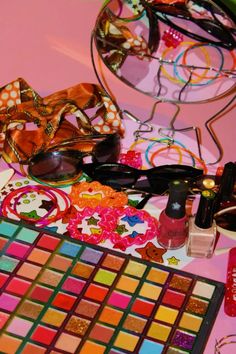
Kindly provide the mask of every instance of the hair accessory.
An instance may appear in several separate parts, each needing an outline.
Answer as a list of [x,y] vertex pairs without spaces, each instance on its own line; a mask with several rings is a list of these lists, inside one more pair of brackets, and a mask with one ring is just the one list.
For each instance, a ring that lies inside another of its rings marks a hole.
[[216,339],[215,350],[215,354],[221,354],[221,351],[220,350],[223,346],[231,344],[236,344],[236,334],[233,334],[225,336],[224,337],[217,341]]
[[80,208],[90,207],[93,208],[98,206],[107,207],[122,207],[128,203],[128,199],[127,195],[123,192],[117,192],[112,188],[108,186],[103,185],[97,181],[91,182],[81,182],[73,185],[70,194],[69,194],[72,201],[75,204]]
[[[127,247],[134,245],[142,245],[147,241],[155,238],[158,231],[158,224],[157,220],[144,210],[138,210],[134,207],[114,208],[106,208],[99,206],[95,208],[86,207],[83,211],[78,211],[75,217],[70,219],[67,228],[72,238],[80,239],[80,240],[96,244],[104,241],[108,239],[114,244],[114,248],[118,248],[125,251]],[[139,225],[138,232],[137,231],[136,225]],[[87,231],[83,231],[85,227]]]
[[181,34],[177,31],[171,28],[170,28],[166,30],[165,29],[163,36],[162,35],[162,40],[164,41],[166,46],[168,47],[172,47],[176,48],[183,40],[183,35]]
[[[29,186],[22,187],[12,191],[4,199],[1,206],[1,210],[3,215],[7,217],[10,215],[14,216],[25,221],[35,223],[36,225],[45,226],[62,218],[67,212],[70,206],[70,200],[67,194],[60,190],[50,188],[46,186],[28,185]],[[24,202],[26,196],[28,195],[35,198],[35,194],[46,196],[46,200],[42,200],[42,205],[45,205],[45,208],[48,212],[41,217],[40,217],[35,210],[28,213],[18,211],[20,204]],[[56,209],[56,215],[53,214]],[[61,209],[61,204],[64,206]]]
[[138,169],[142,168],[142,163],[141,152],[138,151],[128,150],[127,153],[122,153],[120,154],[120,158],[119,162]]

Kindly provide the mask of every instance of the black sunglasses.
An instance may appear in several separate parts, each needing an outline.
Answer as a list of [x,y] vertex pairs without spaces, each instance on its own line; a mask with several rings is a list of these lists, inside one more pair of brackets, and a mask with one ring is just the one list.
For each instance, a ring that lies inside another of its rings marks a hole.
[[145,170],[136,169],[127,165],[116,163],[104,163],[98,162],[97,155],[95,156],[95,162],[91,163],[84,163],[84,157],[91,154],[83,153],[79,151],[69,150],[58,150],[39,154],[30,161],[28,169],[29,175],[34,179],[46,183],[65,183],[70,182],[74,183],[81,176],[83,172],[92,179],[119,190],[123,188],[131,188],[150,193],[161,194],[168,190],[168,185],[171,180],[182,179],[192,183],[196,181],[199,177],[203,175],[203,170],[197,169],[190,166],[182,165],[164,165]]
[[232,237],[236,240],[236,205],[234,206],[223,209],[215,214],[214,217],[217,227],[218,231],[227,236]]
[[[191,1],[187,1],[186,4],[178,4],[171,5],[160,3],[148,5],[146,3],[146,7],[151,7],[158,19],[163,22],[182,33],[198,41],[211,43],[231,50],[236,48],[236,42],[233,35],[235,31],[235,18],[231,11],[222,6],[206,0],[191,0],[192,7],[194,6],[203,9],[211,15],[211,19],[202,15],[198,14],[198,18],[193,15],[188,5]],[[189,28],[184,28],[177,19],[177,22],[175,18],[182,20],[180,21],[186,20],[187,22],[191,22],[196,25],[202,30],[216,39],[214,40],[204,36]],[[229,25],[223,24],[223,19],[229,23]]]

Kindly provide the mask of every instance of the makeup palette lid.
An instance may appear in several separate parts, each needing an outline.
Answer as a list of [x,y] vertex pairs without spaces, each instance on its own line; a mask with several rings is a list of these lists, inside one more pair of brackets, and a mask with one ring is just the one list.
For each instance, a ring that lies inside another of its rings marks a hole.
[[187,196],[188,190],[189,188],[188,183],[182,180],[175,180],[169,183],[169,196],[167,205],[165,211],[166,215],[170,217],[175,219],[179,219],[185,216],[186,210],[185,212],[185,207]]
[[214,207],[215,200],[216,196],[215,192],[211,190],[206,190],[202,191],[195,220],[195,225],[199,227],[199,228],[206,229],[211,227],[213,221]]

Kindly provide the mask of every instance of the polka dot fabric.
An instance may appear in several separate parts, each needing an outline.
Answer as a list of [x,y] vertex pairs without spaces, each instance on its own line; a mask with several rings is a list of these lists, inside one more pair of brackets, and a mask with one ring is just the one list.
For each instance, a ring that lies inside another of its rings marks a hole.
[[19,81],[15,81],[3,87],[1,91],[0,92],[0,110],[4,109],[8,107],[13,107],[11,106],[17,105],[21,103],[20,92],[20,85]]
[[94,125],[94,127],[99,133],[104,134],[109,134],[117,131],[122,132],[124,132],[124,129],[122,125],[121,118],[118,112],[116,107],[110,98],[105,96],[101,97],[103,103],[106,110],[104,118],[101,118],[98,122],[98,123]]

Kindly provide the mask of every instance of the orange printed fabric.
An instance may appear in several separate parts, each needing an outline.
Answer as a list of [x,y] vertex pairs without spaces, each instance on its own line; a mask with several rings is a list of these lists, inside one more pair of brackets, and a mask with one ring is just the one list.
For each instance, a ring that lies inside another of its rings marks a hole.
[[[62,90],[43,98],[27,84],[25,80],[20,78],[0,88],[0,152],[7,162],[24,162],[30,159],[33,155],[70,139],[77,139],[82,136],[86,135],[91,136],[91,135],[117,133],[123,137],[124,130],[117,106],[100,86],[88,83],[81,83],[67,89]],[[77,127],[68,120],[63,118],[70,115],[75,115],[77,124]],[[87,111],[92,112],[92,117],[89,117]]]

